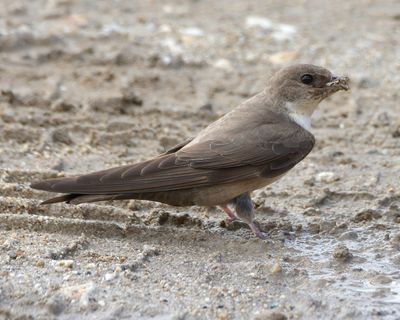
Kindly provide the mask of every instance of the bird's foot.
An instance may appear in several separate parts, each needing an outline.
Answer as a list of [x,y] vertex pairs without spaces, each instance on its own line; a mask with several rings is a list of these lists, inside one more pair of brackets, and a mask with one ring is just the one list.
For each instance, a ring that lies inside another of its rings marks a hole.
[[236,206],[236,212],[235,216],[236,216],[244,222],[247,223],[250,228],[257,237],[261,239],[267,239],[267,234],[261,231],[258,223],[254,219],[254,207],[248,192],[247,192],[240,195],[234,199]]
[[257,237],[263,240],[267,239],[268,236],[267,233],[263,232],[260,228],[257,222],[256,221],[252,221],[252,222],[248,224],[250,228]]

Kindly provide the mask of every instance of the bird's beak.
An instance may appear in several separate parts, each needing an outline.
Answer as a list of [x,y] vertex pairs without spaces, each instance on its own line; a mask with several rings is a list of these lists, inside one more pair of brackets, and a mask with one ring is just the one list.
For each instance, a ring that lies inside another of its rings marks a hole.
[[349,90],[349,78],[344,76],[344,77],[333,76],[330,82],[327,83],[326,86],[331,87],[335,87],[339,90]]

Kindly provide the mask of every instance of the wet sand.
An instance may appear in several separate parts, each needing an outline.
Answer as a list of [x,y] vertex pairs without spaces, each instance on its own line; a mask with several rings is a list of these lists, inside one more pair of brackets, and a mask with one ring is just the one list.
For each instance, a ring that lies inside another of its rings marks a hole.
[[[400,195],[399,182],[400,152],[400,44],[400,7],[397,1],[235,1],[122,1],[109,2],[57,0],[27,2],[2,0],[0,15],[0,319],[291,319],[400,319]],[[144,201],[123,201],[94,204],[38,206],[39,202],[52,195],[29,189],[29,183],[37,179],[82,173],[135,162],[153,156],[190,137],[248,97],[261,90],[267,78],[283,65],[306,62],[324,66],[338,74],[348,75],[352,80],[352,91],[338,94],[321,104],[313,119],[313,129],[317,142],[311,154],[280,181],[253,194],[258,220],[270,236],[266,241],[256,239],[248,228],[239,222],[227,227],[224,214],[215,208],[177,208]]]

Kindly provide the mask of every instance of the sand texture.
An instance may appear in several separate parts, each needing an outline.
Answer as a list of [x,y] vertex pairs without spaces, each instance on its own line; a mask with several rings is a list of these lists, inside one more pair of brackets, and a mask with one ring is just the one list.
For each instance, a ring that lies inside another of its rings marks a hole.
[[[400,319],[400,6],[398,1],[277,1],[269,0],[233,1],[190,0],[146,1],[0,0],[0,319]],[[325,66],[337,74],[351,77],[351,91],[339,93],[322,103],[313,118],[313,129],[317,142],[311,154],[280,181],[253,193],[258,220],[270,236],[266,241],[258,240],[243,223],[226,224],[224,214],[217,208],[179,208],[143,201],[120,201],[95,204],[37,206],[51,194],[29,189],[29,182],[46,178],[83,173],[135,162],[153,156],[190,137],[247,98],[261,90],[267,78],[283,65],[304,62]]]

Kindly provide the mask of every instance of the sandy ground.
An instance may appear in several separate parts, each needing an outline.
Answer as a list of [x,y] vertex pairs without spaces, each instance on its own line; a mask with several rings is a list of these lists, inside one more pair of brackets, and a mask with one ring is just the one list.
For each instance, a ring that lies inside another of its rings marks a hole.
[[[385,319],[400,319],[400,118],[399,94],[400,90],[400,6],[398,1],[232,1],[74,1],[70,0],[12,1],[0,0],[0,319]],[[239,223],[227,228],[222,213],[214,208],[175,208],[153,203],[132,201],[74,206],[62,205],[39,207],[38,203],[50,195],[29,189],[29,182],[44,178],[88,172],[145,159],[191,136],[248,97],[261,90],[268,76],[282,66],[298,62],[308,62],[327,67],[336,73],[351,76],[352,92],[338,94],[321,104],[313,119],[313,132],[317,139],[316,147],[308,157],[279,182],[253,194],[258,213],[257,218],[270,235],[267,241],[256,239],[246,227]]]

